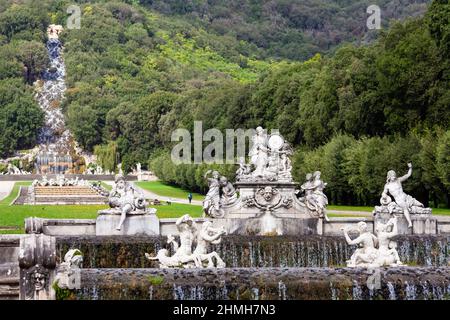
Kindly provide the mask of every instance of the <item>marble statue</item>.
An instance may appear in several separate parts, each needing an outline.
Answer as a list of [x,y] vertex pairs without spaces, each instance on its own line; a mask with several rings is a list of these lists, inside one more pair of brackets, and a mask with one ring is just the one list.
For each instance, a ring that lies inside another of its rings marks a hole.
[[306,182],[301,186],[301,190],[304,192],[305,196],[301,199],[311,211],[317,212],[318,216],[323,217],[326,221],[330,221],[326,213],[326,207],[328,204],[328,199],[323,191],[327,184],[321,180],[321,171],[317,171],[313,173],[308,173],[306,176]]
[[386,183],[383,190],[380,202],[381,202],[381,206],[375,208],[375,212],[379,212],[388,211],[390,214],[399,212],[404,214],[408,224],[408,228],[412,227],[411,217],[410,214],[421,213],[427,214],[432,212],[430,208],[424,208],[423,204],[404,192],[402,186],[402,182],[406,181],[412,174],[412,164],[408,162],[408,171],[406,175],[398,177],[395,171],[393,170],[388,171],[387,176]]
[[232,183],[228,181],[227,177],[221,176],[219,180],[220,181],[220,185],[222,189],[222,194],[220,200],[220,204],[223,205],[229,205],[234,203],[237,199],[237,194],[235,189]]
[[252,147],[249,152],[249,156],[252,164],[254,165],[255,169],[253,172],[253,177],[263,177],[268,163],[269,155],[268,157],[269,152],[268,145],[268,139],[267,135],[262,127],[256,127],[256,134],[252,138]]
[[8,163],[7,169],[7,173],[11,175],[17,175],[21,174],[21,170],[16,166],[10,163]]
[[80,269],[82,268],[83,258],[82,252],[78,249],[71,249],[64,255],[64,261],[60,264],[55,278],[55,282],[59,288],[64,289],[79,289],[81,284]]
[[351,239],[348,233],[350,231],[348,227],[343,229],[344,235],[346,240],[349,245],[357,245],[359,246],[347,262],[347,267],[372,267],[376,266],[374,263],[378,256],[378,252],[376,248],[377,240],[376,236],[369,232],[367,228],[367,224],[362,221],[357,224],[357,231],[359,232],[359,236],[355,239]]
[[291,182],[292,180],[291,169],[292,171],[292,165],[289,157],[294,153],[291,147],[280,134],[276,133],[269,135],[266,134],[266,130],[261,127],[257,127],[255,135],[251,139],[252,144],[249,153],[250,164],[245,165],[243,157],[240,159],[239,168],[236,173],[237,175],[237,181],[255,182],[266,181],[270,181]]
[[124,176],[119,174],[115,179],[115,184],[112,189],[109,196],[109,205],[111,209],[120,210],[121,216],[119,223],[116,228],[116,230],[120,230],[125,220],[127,215],[136,210],[145,211],[147,203],[142,193],[140,192],[125,180]]
[[137,163],[136,166],[136,171],[138,175],[142,173],[141,167],[141,163]]
[[239,167],[236,172],[236,179],[237,181],[241,181],[248,180],[251,176],[251,165],[245,163],[245,158],[243,157],[241,157],[239,161]]
[[359,236],[352,240],[348,234],[350,229],[348,227],[343,229],[346,240],[349,245],[357,245],[359,246],[347,262],[347,267],[362,267],[375,268],[385,266],[402,266],[403,264],[396,249],[396,242],[391,239],[397,235],[398,235],[397,222],[397,217],[395,217],[390,219],[387,223],[378,222],[375,226],[377,237],[367,230],[367,224],[362,221],[357,224],[358,228]]
[[392,218],[386,223],[379,222],[375,224],[375,230],[377,234],[378,242],[378,255],[375,263],[381,266],[398,266],[403,264],[400,260],[399,255],[396,249],[396,242],[391,239],[397,235],[398,235],[397,217]]
[[[222,268],[226,265],[216,252],[209,252],[210,244],[219,244],[221,241],[221,236],[227,233],[222,229],[217,229],[212,227],[212,223],[208,221],[204,222],[199,231],[194,220],[187,214],[177,219],[176,224],[180,239],[180,245],[172,235],[168,235],[167,243],[172,245],[174,253],[171,257],[168,249],[160,249],[154,258],[145,252],[145,257],[150,260],[158,260],[160,268],[201,268],[205,267],[210,268]],[[196,249],[192,251],[194,240],[196,243]],[[214,259],[216,263],[214,265]]]
[[[220,174],[216,171],[208,170],[204,176],[208,183],[209,189],[207,193],[203,202],[203,206],[204,214],[210,216],[214,218],[218,218],[223,216],[223,211],[220,205]],[[211,174],[211,177],[208,176]]]
[[202,226],[198,233],[197,240],[197,245],[193,253],[197,258],[204,267],[205,260],[207,263],[207,268],[214,268],[214,258],[216,261],[216,268],[225,268],[225,263],[215,251],[211,252],[208,252],[211,244],[219,244],[221,241],[221,237],[227,233],[224,228],[217,229],[212,227],[212,223],[209,221],[205,221]]

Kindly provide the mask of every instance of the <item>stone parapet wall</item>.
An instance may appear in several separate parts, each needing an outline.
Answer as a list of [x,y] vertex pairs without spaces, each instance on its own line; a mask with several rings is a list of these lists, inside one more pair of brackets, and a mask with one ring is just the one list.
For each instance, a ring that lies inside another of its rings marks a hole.
[[[196,300],[234,299],[245,300],[264,300],[269,299],[280,300],[293,299],[297,300],[306,299],[330,300],[393,299],[403,300],[426,299],[447,299],[450,294],[450,267],[435,268],[399,267],[390,269],[383,268],[376,271],[357,268],[259,268],[191,269],[81,269],[81,289],[67,292],[60,296],[69,299],[113,299]],[[367,283],[374,283],[373,290],[369,289]],[[375,276],[375,283],[371,279]]]

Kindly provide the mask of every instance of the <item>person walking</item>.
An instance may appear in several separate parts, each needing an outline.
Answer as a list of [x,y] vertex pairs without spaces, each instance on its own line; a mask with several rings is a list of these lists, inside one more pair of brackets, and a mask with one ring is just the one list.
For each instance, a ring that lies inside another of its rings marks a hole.
[[189,192],[188,196],[189,204],[191,204],[193,196],[191,192]]

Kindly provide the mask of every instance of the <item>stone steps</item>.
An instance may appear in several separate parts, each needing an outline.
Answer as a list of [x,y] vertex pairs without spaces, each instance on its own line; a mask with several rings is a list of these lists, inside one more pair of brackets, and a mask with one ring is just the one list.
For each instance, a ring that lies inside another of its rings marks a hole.
[[99,194],[94,190],[89,187],[55,187],[51,186],[53,187],[36,187],[34,188],[34,192],[36,196],[43,195],[52,196],[56,196],[65,195],[63,196],[71,195],[75,195],[86,196],[90,195],[95,196]]

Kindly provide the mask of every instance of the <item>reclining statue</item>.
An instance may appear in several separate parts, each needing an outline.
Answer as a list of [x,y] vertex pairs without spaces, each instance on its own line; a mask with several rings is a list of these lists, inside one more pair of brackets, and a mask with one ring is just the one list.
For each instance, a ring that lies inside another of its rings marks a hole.
[[130,184],[125,180],[124,175],[117,175],[115,180],[115,184],[112,189],[109,196],[109,204],[110,208],[120,210],[121,216],[119,223],[116,228],[116,230],[120,230],[126,218],[127,214],[133,211],[140,210],[145,210],[147,203],[143,195],[139,192]]
[[[204,222],[200,230],[197,230],[196,222],[187,214],[176,220],[176,225],[179,232],[180,242],[180,246],[172,235],[168,236],[167,243],[172,245],[174,253],[171,257],[168,249],[160,249],[154,258],[145,252],[145,257],[149,260],[158,260],[160,268],[204,268],[205,266],[209,268],[222,268],[226,265],[216,252],[208,252],[210,244],[217,244],[221,242],[221,236],[227,233],[222,229],[217,229],[212,227],[212,223],[208,221]],[[196,248],[192,252],[192,246],[196,239]],[[214,265],[214,259],[216,262]]]
[[359,236],[352,240],[348,234],[350,228],[343,228],[345,238],[349,245],[357,245],[359,246],[347,262],[347,267],[364,267],[373,268],[385,266],[399,266],[403,265],[396,249],[396,243],[391,239],[397,235],[398,235],[397,224],[397,219],[395,216],[386,223],[377,222],[376,227],[377,237],[367,230],[367,224],[362,221],[358,223],[357,228]]
[[[405,193],[402,187],[402,183],[410,177],[412,173],[412,164],[408,162],[408,171],[406,175],[399,177],[397,177],[396,171],[392,170],[388,171],[387,175],[387,179],[382,193],[381,204],[387,207],[390,213],[391,213],[399,209],[402,211],[408,223],[408,227],[411,228],[412,224],[411,220],[410,213],[417,213],[421,212],[428,213],[428,211],[424,210],[424,205],[411,196]],[[394,200],[393,204],[390,196],[392,196]],[[375,210],[380,209],[378,206]]]

